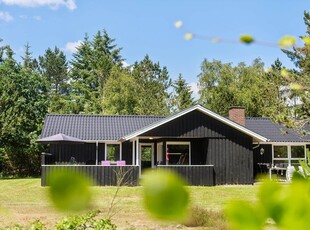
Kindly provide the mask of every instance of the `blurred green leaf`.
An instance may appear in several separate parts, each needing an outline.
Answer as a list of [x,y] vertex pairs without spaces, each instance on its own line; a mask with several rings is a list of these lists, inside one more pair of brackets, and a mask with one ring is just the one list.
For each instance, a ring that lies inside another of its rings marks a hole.
[[85,175],[70,171],[59,171],[55,172],[52,172],[49,179],[50,181],[50,187],[49,191],[50,193],[50,197],[55,207],[63,211],[79,211],[87,208],[89,205],[91,197],[90,187],[90,180]]
[[191,33],[186,33],[184,36],[185,41],[186,40],[190,40],[193,39],[193,34]]
[[278,43],[279,46],[282,47],[286,48],[294,46],[296,43],[296,38],[294,36],[286,35],[287,36],[283,36],[282,39],[281,37]]
[[276,182],[271,181],[267,181],[262,184],[259,190],[258,196],[260,204],[264,208],[266,215],[273,219],[276,223],[279,223],[284,213],[285,195],[281,189],[281,185],[276,183]]
[[183,26],[183,22],[181,21],[176,21],[174,24],[176,28],[181,28]]
[[142,184],[144,187],[144,204],[148,212],[153,216],[161,220],[173,220],[180,221],[184,220],[188,212],[189,196],[187,191],[184,186],[185,184],[184,180],[175,174],[175,173],[163,170],[157,170],[155,171],[148,171],[143,175]]
[[253,41],[254,43],[254,38],[250,35],[242,35],[240,36],[240,40],[242,43],[251,44]]
[[302,38],[302,39],[306,45],[310,45],[310,37],[305,37],[307,36],[303,37]]
[[231,201],[227,206],[225,212],[229,222],[232,229],[241,230],[258,230],[263,229],[263,226],[266,220],[266,219],[261,211],[259,210],[253,205],[245,201]]
[[282,68],[281,71],[281,76],[285,78],[287,78],[289,75],[289,73],[286,69]]
[[265,69],[266,74],[267,73],[271,73],[273,71],[272,68],[269,67]]
[[288,186],[283,186],[283,189],[288,197],[285,201],[285,211],[280,223],[280,227],[284,229],[308,229],[309,222],[310,218],[310,208],[309,185],[309,181],[305,180],[306,179],[301,180],[297,180],[293,178],[293,183]]
[[215,37],[211,39],[211,42],[216,43],[221,42],[221,38],[217,37]]
[[302,85],[301,85],[297,83],[291,83],[289,86],[290,89],[295,90],[301,90],[303,88]]

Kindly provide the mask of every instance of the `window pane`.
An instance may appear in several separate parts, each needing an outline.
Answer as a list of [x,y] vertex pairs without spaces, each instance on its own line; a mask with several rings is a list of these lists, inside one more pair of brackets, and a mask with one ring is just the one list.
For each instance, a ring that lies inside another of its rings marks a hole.
[[287,146],[274,146],[274,158],[288,158]]
[[107,147],[107,160],[112,161],[116,161],[120,160],[120,145],[118,144],[108,144]]
[[305,158],[304,146],[291,146],[291,157],[294,158]]
[[167,147],[168,152],[169,156],[169,165],[188,165],[189,163],[189,145],[168,144]]

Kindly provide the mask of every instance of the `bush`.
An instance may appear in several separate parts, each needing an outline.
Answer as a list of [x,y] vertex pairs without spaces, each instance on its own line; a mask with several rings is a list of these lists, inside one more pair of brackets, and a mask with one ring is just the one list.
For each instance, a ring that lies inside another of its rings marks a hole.
[[207,227],[213,229],[228,229],[228,226],[226,221],[222,212],[218,211],[213,211],[203,208],[196,206],[192,208],[191,209],[188,219],[182,224],[188,227]]
[[56,224],[56,229],[59,230],[82,230],[86,229],[107,230],[114,230],[116,229],[116,225],[112,223],[110,219],[96,219],[96,218],[100,212],[101,211],[91,211],[84,215],[77,215],[65,218]]
[[[76,215],[68,217],[66,217],[57,223],[52,229],[63,230],[92,230],[90,229],[99,230],[116,230],[117,226],[111,222],[111,220],[107,218],[103,219],[98,219],[96,218],[100,212],[101,211],[91,211],[83,215]],[[31,230],[46,230],[48,229],[40,220],[36,220],[32,222],[31,222],[29,226],[25,226],[18,224],[14,224],[14,225],[3,228],[0,227],[1,230],[25,230],[23,229]]]
[[47,230],[46,226],[39,220],[36,220],[31,223],[30,224],[30,229],[33,230]]

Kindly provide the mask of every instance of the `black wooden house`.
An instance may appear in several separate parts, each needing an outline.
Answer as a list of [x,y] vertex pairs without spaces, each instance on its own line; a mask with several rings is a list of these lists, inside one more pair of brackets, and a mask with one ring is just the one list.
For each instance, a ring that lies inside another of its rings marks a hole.
[[[300,139],[299,135],[293,134],[290,140],[282,143],[286,145],[292,142],[289,146],[289,154],[293,153],[291,146],[303,146],[303,153],[299,154],[297,158],[277,158],[273,152],[280,144],[275,140],[270,142],[279,128],[278,126],[273,127],[270,119],[264,119],[245,118],[243,107],[231,107],[229,118],[222,117],[198,104],[183,111],[168,117],[155,116],[113,115],[69,115],[47,114],[41,136],[42,138],[61,133],[81,139],[86,143],[79,145],[61,144],[50,144],[49,149],[49,154],[44,156],[42,167],[42,185],[47,185],[46,176],[51,168],[69,167],[74,169],[87,171],[94,179],[97,185],[112,185],[111,176],[107,171],[109,167],[105,163],[109,163],[111,168],[122,167],[132,168],[135,173],[132,180],[137,180],[146,168],[164,168],[176,171],[187,179],[189,184],[195,185],[246,184],[253,184],[255,177],[260,171],[257,163],[269,163],[288,160],[290,163],[301,158],[305,158],[305,153],[309,140]],[[261,149],[265,149],[263,155]],[[124,162],[119,166],[118,162]]]

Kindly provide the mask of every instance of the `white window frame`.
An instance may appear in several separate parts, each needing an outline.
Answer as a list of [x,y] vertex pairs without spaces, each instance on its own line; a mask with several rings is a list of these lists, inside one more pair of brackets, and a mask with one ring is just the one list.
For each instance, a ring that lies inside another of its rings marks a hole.
[[[306,160],[307,156],[306,155],[306,144],[296,143],[277,143],[272,145],[272,164],[275,165],[275,161],[280,160],[284,160],[288,161],[288,165],[291,166],[291,161],[294,160]],[[292,146],[303,146],[304,148],[304,158],[292,158],[291,155],[291,150]],[[278,158],[274,157],[274,148],[277,146],[283,146],[287,147],[287,158]]]
[[[191,165],[191,143],[190,141],[186,142],[171,141],[167,141],[166,143],[166,147],[167,149],[168,145],[188,145],[189,147],[189,164],[187,165]],[[165,163],[168,164],[168,162]]]
[[108,145],[119,145],[120,147],[120,159],[118,160],[122,160],[122,143],[120,142],[113,141],[109,142],[105,142],[105,154],[104,159],[107,160],[108,148],[107,149]]

